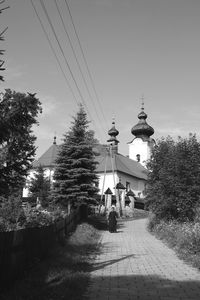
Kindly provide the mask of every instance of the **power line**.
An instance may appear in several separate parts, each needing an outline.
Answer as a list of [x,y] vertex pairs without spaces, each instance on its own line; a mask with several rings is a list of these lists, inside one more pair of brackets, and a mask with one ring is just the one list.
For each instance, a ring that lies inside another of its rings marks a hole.
[[104,112],[102,108],[100,100],[97,93],[93,78],[88,65],[85,54],[84,53],[83,48],[81,44],[79,36],[76,29],[75,23],[74,23],[70,8],[68,3],[67,0],[65,0],[65,1],[71,20],[74,30],[75,34],[77,38],[78,42],[83,58],[84,61],[87,69],[88,74],[90,78],[95,95],[97,100],[99,104],[100,109],[107,127],[108,129],[108,124],[104,114]]
[[[71,39],[64,22],[62,15],[60,11],[60,9],[58,5],[57,0],[54,0],[58,13],[62,23],[63,27],[68,39],[70,45],[74,56],[79,70],[81,75],[86,88],[89,96],[94,108],[96,114],[99,121],[99,124],[101,124],[101,121],[98,112],[96,108],[95,102],[94,102],[91,94],[87,83],[84,75],[75,50]],[[105,133],[102,128],[103,127],[99,127],[102,129],[103,135],[105,135]]]
[[[91,116],[90,112],[84,99],[82,95],[79,87],[77,83],[71,68],[68,62],[62,47],[50,18],[44,3],[43,0],[40,0],[40,3],[45,14],[49,24],[51,28],[58,45],[60,50],[62,54],[71,76],[76,87],[81,100],[91,120],[95,126],[97,130],[98,132],[99,130],[99,129]],[[78,104],[81,101],[78,101],[73,92],[73,90],[70,85],[65,74],[63,69],[57,56],[53,46],[48,35],[42,22],[41,18],[40,18],[36,8],[33,3],[33,0],[31,0],[31,3],[35,11],[39,21],[47,39],[56,59],[63,74],[73,95],[74,95],[74,98]]]
[[73,96],[73,97],[77,104],[79,103],[77,99],[69,82],[64,71],[60,62],[56,53],[50,40],[46,30],[45,29],[45,28],[40,17],[34,4],[32,0],[30,0],[31,3],[37,17],[42,28],[46,38],[53,53],[59,66],[62,73],[67,83],[68,87],[70,90]]
[[57,42],[61,52],[64,58],[64,59],[69,71],[72,78],[76,87],[80,97],[87,111],[87,112],[91,119],[93,119],[92,118],[88,109],[85,101],[82,95],[79,87],[77,83],[73,73],[66,57],[62,47],[56,33],[53,25],[47,11],[44,3],[43,0],[40,0],[41,5],[44,11],[50,26],[53,32],[55,38]]

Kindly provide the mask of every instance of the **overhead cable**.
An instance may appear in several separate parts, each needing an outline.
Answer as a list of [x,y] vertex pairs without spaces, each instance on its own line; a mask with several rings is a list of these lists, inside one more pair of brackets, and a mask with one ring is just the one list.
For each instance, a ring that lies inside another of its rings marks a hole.
[[30,0],[31,3],[37,17],[44,33],[46,38],[53,53],[55,57],[61,71],[67,83],[68,87],[70,90],[72,94],[74,99],[78,105],[79,102],[76,97],[70,84],[67,78],[62,66],[56,53],[51,42],[46,30],[39,15],[35,6],[32,0]]
[[98,96],[92,75],[89,68],[86,58],[85,54],[84,53],[83,48],[81,44],[79,36],[77,31],[76,28],[71,12],[69,5],[67,1],[68,0],[65,0],[65,1],[70,17],[74,30],[75,34],[77,38],[78,43],[83,57],[83,59],[85,63],[88,74],[91,81],[94,92],[97,100],[99,104],[100,109],[107,127],[108,129],[108,124],[106,119],[105,116],[104,112],[101,105],[101,102]]
[[[96,114],[99,121],[99,124],[103,123],[102,122],[100,119],[98,112],[96,108],[95,102],[94,102],[91,94],[87,83],[84,75],[80,64],[78,58],[76,54],[76,52],[71,39],[67,29],[58,5],[57,0],[54,0],[58,13],[62,23],[63,27],[68,39],[70,45],[74,56],[79,70],[85,86],[87,90],[89,96],[94,108]],[[100,127],[103,133],[103,135],[105,135],[105,131]]]
[[47,11],[44,3],[43,0],[40,0],[40,2],[46,16],[50,26],[53,32],[55,38],[57,42],[64,59],[69,71],[72,78],[77,89],[78,93],[85,108],[87,112],[91,119],[93,119],[92,118],[86,103],[82,95],[79,87],[76,80],[71,68],[66,57],[62,47],[56,33],[53,25]]

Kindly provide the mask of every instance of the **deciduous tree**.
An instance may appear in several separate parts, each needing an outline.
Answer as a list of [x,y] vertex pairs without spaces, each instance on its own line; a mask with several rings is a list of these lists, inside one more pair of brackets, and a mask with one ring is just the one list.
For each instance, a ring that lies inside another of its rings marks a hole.
[[22,189],[25,179],[34,159],[36,149],[35,144],[36,137],[33,135],[32,125],[38,124],[37,117],[42,110],[40,101],[34,95],[21,93],[7,89],[0,99],[0,195],[7,196]]
[[146,205],[155,213],[158,218],[171,219],[177,219],[182,221],[191,220],[194,218],[196,209],[200,204],[200,145],[195,135],[190,134],[189,138],[181,138],[180,136],[176,142],[170,137],[159,140],[153,152],[152,158],[148,164],[148,167],[150,171],[149,175]]

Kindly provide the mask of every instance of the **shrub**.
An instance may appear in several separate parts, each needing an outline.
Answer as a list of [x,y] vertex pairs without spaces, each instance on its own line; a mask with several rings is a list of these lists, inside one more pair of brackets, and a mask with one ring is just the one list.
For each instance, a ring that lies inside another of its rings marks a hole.
[[58,207],[52,205],[49,210],[40,209],[32,208],[30,204],[27,204],[23,209],[21,198],[13,196],[6,199],[2,197],[0,199],[1,206],[0,207],[0,231],[7,231],[16,230],[24,228],[37,227],[47,226],[53,223],[54,221],[65,217],[66,213]]
[[148,228],[151,231],[155,233],[157,237],[167,242],[170,246],[175,247],[178,251],[179,252],[183,253],[183,252],[195,254],[199,252],[200,254],[200,223],[198,222],[188,222],[180,223],[176,221],[169,221],[159,220],[155,218],[155,215],[154,217],[149,219]]
[[53,223],[54,220],[52,214],[46,211],[41,211],[36,209],[32,209],[32,211],[31,209],[26,217],[26,222],[25,227],[27,228],[34,227],[38,227],[47,226]]
[[156,215],[154,213],[150,212],[149,215],[148,222],[147,226],[149,231],[153,232],[155,230],[156,224],[157,226],[160,222],[160,221],[157,217],[156,219]]
[[22,206],[22,202],[20,197],[11,196],[7,199],[1,196],[0,217],[0,230],[3,231],[8,231],[18,229],[24,226],[25,221],[26,223],[26,219]]
[[200,179],[200,144],[197,140],[195,135],[190,135],[188,139],[182,139],[180,136],[176,143],[172,138],[161,139],[153,151],[152,157],[148,164],[149,172],[148,184],[146,201],[145,205],[150,210],[160,219],[170,220],[173,219],[183,222],[188,221],[193,221],[195,216],[196,208],[200,203],[200,187],[199,183]]

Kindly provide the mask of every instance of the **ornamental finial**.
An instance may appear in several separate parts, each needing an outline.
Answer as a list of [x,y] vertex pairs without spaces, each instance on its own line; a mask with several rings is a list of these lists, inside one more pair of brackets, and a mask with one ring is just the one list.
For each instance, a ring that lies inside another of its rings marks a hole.
[[57,145],[56,144],[56,131],[54,134],[54,137],[53,144]]
[[144,111],[144,94],[142,94],[141,99],[141,110]]

